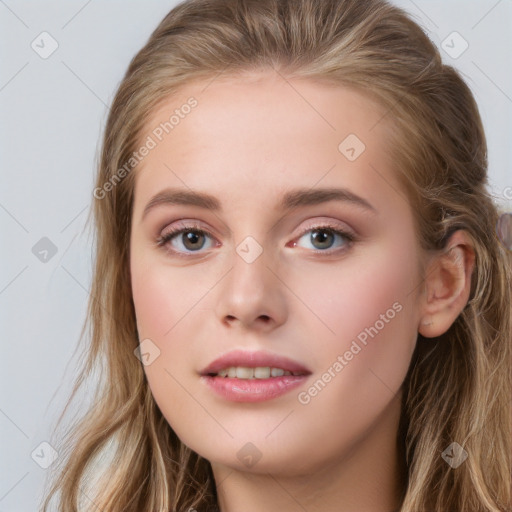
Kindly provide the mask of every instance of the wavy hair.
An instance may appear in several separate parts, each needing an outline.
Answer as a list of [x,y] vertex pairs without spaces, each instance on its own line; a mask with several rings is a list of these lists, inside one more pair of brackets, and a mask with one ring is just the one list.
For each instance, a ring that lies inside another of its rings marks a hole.
[[[466,230],[474,244],[475,264],[468,303],[447,332],[438,338],[418,340],[405,381],[397,445],[405,465],[401,512],[511,512],[511,308],[511,252],[501,245],[494,231],[500,211],[488,189],[486,140],[478,108],[469,88],[455,69],[443,63],[438,50],[419,26],[407,13],[383,0],[185,0],[169,12],[131,62],[117,90],[107,120],[98,167],[95,197],[91,211],[96,235],[92,287],[81,341],[85,340],[82,366],[61,419],[76,393],[91,378],[96,386],[91,404],[57,442],[61,456],[55,466],[55,480],[42,505],[45,512],[58,494],[58,511],[146,512],[219,510],[210,463],[182,443],[162,415],[153,398],[141,363],[134,355],[138,340],[129,274],[129,239],[134,191],[134,172],[120,178],[119,170],[141,144],[142,132],[155,109],[182,86],[197,80],[212,80],[221,73],[235,77],[251,71],[275,69],[283,78],[298,77],[353,88],[379,101],[385,110],[393,162],[405,194],[413,205],[418,239],[425,251],[442,251],[450,234],[459,229]],[[456,470],[443,460],[442,452],[455,441],[469,454]]]

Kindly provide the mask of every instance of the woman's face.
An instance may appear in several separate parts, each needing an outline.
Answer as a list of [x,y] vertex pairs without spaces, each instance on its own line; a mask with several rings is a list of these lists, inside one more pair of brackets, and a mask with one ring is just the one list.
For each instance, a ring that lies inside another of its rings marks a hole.
[[[395,438],[400,409],[400,390],[415,346],[420,316],[421,253],[415,234],[412,211],[394,175],[385,135],[389,118],[378,105],[354,90],[302,80],[287,81],[269,71],[246,79],[222,78],[188,85],[156,110],[141,140],[146,147],[137,168],[130,248],[131,276],[139,337],[148,381],[159,408],[182,441],[214,465],[275,474],[304,474],[342,459],[370,433],[388,441]],[[173,235],[171,230],[189,230]]]

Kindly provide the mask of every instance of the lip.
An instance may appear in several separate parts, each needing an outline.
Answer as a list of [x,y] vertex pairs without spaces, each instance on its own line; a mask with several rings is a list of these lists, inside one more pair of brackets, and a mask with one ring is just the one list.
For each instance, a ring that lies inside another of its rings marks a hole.
[[305,375],[312,374],[307,368],[299,363],[286,357],[261,351],[251,352],[239,350],[234,350],[216,359],[200,372],[202,376],[214,373],[218,373],[222,369],[235,366],[242,367],[269,367],[280,368],[286,371],[295,372],[299,372]]
[[[261,402],[276,398],[288,392],[304,383],[311,373],[305,366],[286,357],[264,352],[249,352],[237,350],[228,353],[216,359],[200,372],[202,382],[218,395],[227,400],[237,402]],[[221,370],[233,366],[254,367],[273,367],[300,374],[260,379],[239,379],[212,375]]]
[[234,402],[258,402],[267,401],[278,397],[296,388],[305,382],[308,377],[307,375],[274,377],[266,379],[249,379],[251,380],[205,375],[200,378],[208,388],[224,399]]

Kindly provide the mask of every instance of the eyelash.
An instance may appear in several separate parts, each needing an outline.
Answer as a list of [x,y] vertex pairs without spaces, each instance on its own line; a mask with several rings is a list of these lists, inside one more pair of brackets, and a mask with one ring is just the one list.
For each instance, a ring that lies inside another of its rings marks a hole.
[[[156,245],[171,253],[174,256],[185,258],[190,258],[194,256],[193,252],[186,253],[182,253],[173,249],[169,249],[165,247],[173,238],[180,234],[188,232],[193,232],[215,238],[213,234],[196,224],[193,224],[188,226],[172,228],[164,235],[159,236],[156,241]],[[357,240],[355,235],[342,230],[333,224],[326,223],[313,226],[304,230],[298,235],[297,239],[301,238],[307,233],[311,231],[329,231],[346,239],[345,247],[332,250],[312,250],[313,254],[331,255],[336,253],[341,254],[348,250],[353,244]]]

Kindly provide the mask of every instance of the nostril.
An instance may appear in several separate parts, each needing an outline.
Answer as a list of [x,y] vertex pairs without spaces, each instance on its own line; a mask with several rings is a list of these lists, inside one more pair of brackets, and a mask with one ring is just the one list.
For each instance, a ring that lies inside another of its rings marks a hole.
[[[261,315],[258,317],[258,321],[259,320],[266,324],[267,323],[268,323],[271,321],[271,317],[267,315]],[[226,323],[230,323],[235,320],[236,320],[236,317],[232,315],[226,315],[224,320]]]

